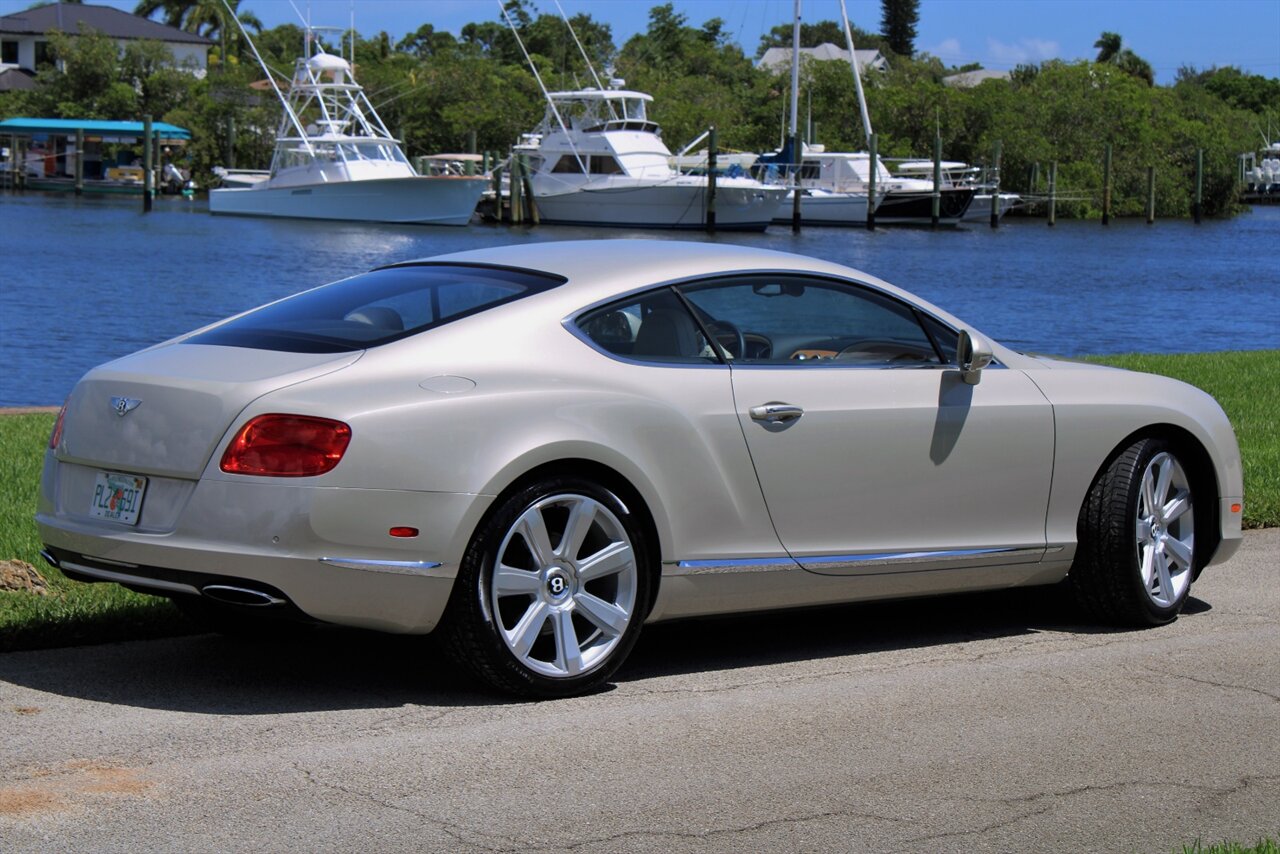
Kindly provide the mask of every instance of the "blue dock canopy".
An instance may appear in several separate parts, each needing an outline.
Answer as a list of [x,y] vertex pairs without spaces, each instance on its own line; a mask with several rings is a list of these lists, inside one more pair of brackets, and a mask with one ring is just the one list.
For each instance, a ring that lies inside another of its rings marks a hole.
[[[88,136],[119,137],[142,137],[144,130],[143,122],[84,119],[53,119],[13,118],[0,122],[0,135],[13,135],[52,134],[73,135],[80,129]],[[189,130],[162,122],[152,122],[153,134],[162,139],[179,140],[191,140],[191,134]]]

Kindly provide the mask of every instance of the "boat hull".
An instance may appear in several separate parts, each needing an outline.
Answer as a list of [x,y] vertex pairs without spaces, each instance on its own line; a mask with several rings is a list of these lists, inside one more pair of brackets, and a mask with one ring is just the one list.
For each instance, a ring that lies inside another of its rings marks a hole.
[[[581,189],[573,192],[543,195],[534,194],[541,222],[553,224],[666,229],[706,229],[706,182],[689,184],[672,182],[658,185],[613,187],[606,189]],[[786,191],[780,188],[727,186],[718,184],[716,194],[716,229],[763,231],[774,218]]]
[[[991,193],[979,193],[974,196],[973,200],[962,219],[967,222],[974,221],[985,222],[989,221],[992,210],[992,201],[993,197]],[[997,215],[997,219],[1001,218],[1021,201],[1021,196],[1011,193],[999,193],[1000,206]]]
[[489,182],[483,177],[455,176],[413,176],[271,188],[268,181],[255,187],[214,189],[208,195],[212,214],[379,222],[405,224],[465,225],[470,221],[478,202]]
[[[932,225],[932,190],[916,191],[890,190],[876,209],[875,216],[877,224],[892,225]],[[957,226],[965,216],[975,194],[972,189],[943,189],[940,193],[940,212],[938,225]]]
[[[813,225],[852,226],[866,226],[868,197],[866,193],[845,193],[820,190],[810,190],[801,195],[801,219],[804,224]],[[774,223],[785,224],[792,222],[793,201],[789,193],[785,202],[780,208],[775,218]]]

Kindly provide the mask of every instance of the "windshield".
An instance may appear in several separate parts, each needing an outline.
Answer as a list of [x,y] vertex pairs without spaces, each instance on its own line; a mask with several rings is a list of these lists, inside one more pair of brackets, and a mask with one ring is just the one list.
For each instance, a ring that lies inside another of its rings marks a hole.
[[307,291],[263,307],[188,339],[188,343],[230,346],[303,353],[330,353],[360,350],[385,344],[562,284],[563,278],[532,271],[478,266],[417,264],[379,269]]

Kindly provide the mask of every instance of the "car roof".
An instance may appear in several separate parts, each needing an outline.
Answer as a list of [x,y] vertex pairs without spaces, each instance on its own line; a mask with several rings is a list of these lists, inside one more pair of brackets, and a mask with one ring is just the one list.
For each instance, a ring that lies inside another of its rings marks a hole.
[[406,263],[463,263],[495,265],[541,271],[566,278],[566,285],[553,290],[582,306],[649,286],[672,281],[728,273],[756,271],[790,271],[853,278],[918,302],[918,298],[879,279],[843,265],[797,254],[730,244],[654,239],[601,239],[518,244],[445,254]]

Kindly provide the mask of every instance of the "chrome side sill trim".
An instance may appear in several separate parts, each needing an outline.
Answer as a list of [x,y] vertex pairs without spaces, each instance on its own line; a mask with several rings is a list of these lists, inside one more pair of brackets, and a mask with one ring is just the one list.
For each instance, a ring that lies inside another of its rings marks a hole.
[[677,561],[665,574],[673,576],[699,575],[729,573],[789,571],[801,569],[796,562],[786,557],[767,558],[686,560]]
[[945,561],[966,561],[976,557],[990,556],[1039,558],[1046,551],[1044,546],[1025,547],[964,549],[894,553],[840,555],[798,556],[797,560],[804,566],[820,566],[827,569],[847,569],[871,566],[904,565]]
[[139,587],[200,596],[200,592],[196,587],[186,584],[136,576],[95,567],[91,567],[63,559],[59,565],[79,573],[107,581]]
[[419,561],[399,561],[341,557],[321,557],[319,562],[335,567],[385,573],[411,575],[422,575],[433,569],[438,568],[443,565],[437,562]]

